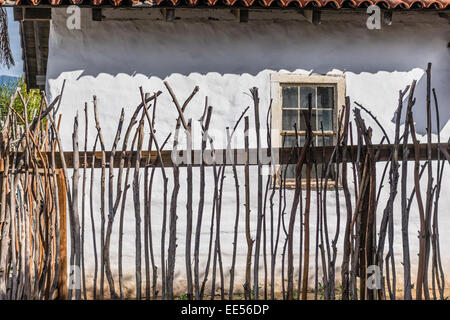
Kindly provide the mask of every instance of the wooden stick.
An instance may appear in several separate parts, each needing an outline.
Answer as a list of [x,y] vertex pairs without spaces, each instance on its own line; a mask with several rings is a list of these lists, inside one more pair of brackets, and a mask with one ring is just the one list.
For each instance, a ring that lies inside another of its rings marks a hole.
[[202,136],[201,153],[200,176],[200,189],[198,210],[197,219],[194,248],[194,275],[195,297],[198,301],[200,299],[199,266],[200,237],[204,206],[205,179],[204,155],[206,148],[209,125],[211,117],[212,111],[212,107],[207,107],[207,96],[205,99],[205,111],[207,110],[205,122],[203,126],[203,116],[200,120],[203,129]]
[[68,296],[67,279],[67,225],[66,214],[67,210],[66,193],[66,184],[62,170],[63,169],[59,169],[57,176],[58,190],[58,198],[59,208],[60,218],[59,216],[60,223],[60,227],[59,231],[60,237],[60,248],[59,252],[60,256],[60,262],[58,282],[58,299],[66,300]]
[[74,170],[72,182],[73,197],[72,206],[72,211],[73,219],[72,217],[74,232],[74,238],[75,242],[73,246],[74,251],[75,255],[75,264],[76,270],[74,270],[75,274],[75,300],[81,300],[81,276],[80,272],[81,264],[80,249],[81,245],[80,230],[80,225],[78,211],[78,193],[79,171],[79,158],[78,135],[78,112],[74,120],[73,144],[74,152]]
[[249,120],[247,115],[244,120],[245,126],[244,130],[245,140],[245,151],[246,149],[245,158],[246,163],[245,168],[245,206],[246,210],[245,215],[245,229],[247,244],[246,276],[245,277],[244,291],[245,299],[250,300],[251,299],[250,286],[250,282],[251,272],[250,274],[251,266],[251,257],[253,248],[253,244],[254,240],[252,240],[250,232],[250,195],[249,164],[249,155],[248,151],[249,145],[248,135],[249,125]]
[[86,191],[86,184],[87,162],[87,150],[88,128],[88,120],[87,103],[85,103],[84,113],[85,115],[85,124],[84,155],[84,159],[82,183],[82,204],[81,209],[82,207],[81,230],[81,251],[80,256],[81,254],[82,278],[82,285],[83,299],[87,301],[86,286],[85,261],[84,251],[85,235],[85,213]]
[[[403,152],[402,163],[401,195],[402,219],[402,231],[403,253],[403,260],[404,282],[404,300],[411,300],[412,296],[411,291],[412,287],[411,283],[410,264],[409,242],[408,229],[409,216],[407,214],[406,192],[407,184],[407,164],[408,151]],[[416,82],[417,81],[413,81],[410,88],[407,109],[406,114],[408,115],[411,111],[413,104],[413,98]],[[409,118],[407,115],[405,122],[404,132],[403,137],[403,151],[405,151],[405,146],[407,145],[409,133]]]
[[[90,213],[91,223],[92,237],[94,256],[94,266],[93,289],[93,299],[95,300],[97,296],[97,281],[98,267],[97,246],[95,226],[94,212],[93,203],[94,195],[93,197],[94,174],[94,168],[93,164],[96,158],[92,157],[91,173],[90,180]],[[95,151],[99,137],[98,132],[93,146],[93,151]]]
[[261,149],[260,134],[259,100],[258,90],[255,86],[250,90],[253,100],[254,104],[255,126],[256,133],[257,151],[258,180],[257,216],[256,235],[255,239],[254,268],[254,288],[253,288],[255,300],[259,300],[259,260],[260,254],[261,234],[263,214],[262,209],[262,166],[260,156]]
[[[114,204],[113,195],[113,181],[114,175],[112,163],[115,155],[118,142],[120,138],[121,133],[124,120],[124,109],[122,108],[118,125],[113,143],[108,167],[109,171],[108,188],[108,204],[109,208],[108,219],[104,243],[104,254],[105,272],[109,286],[110,290],[110,299],[117,299],[118,297],[115,291],[115,287],[110,264],[110,244],[113,224],[116,213],[117,208]],[[117,197],[121,197],[118,194]]]

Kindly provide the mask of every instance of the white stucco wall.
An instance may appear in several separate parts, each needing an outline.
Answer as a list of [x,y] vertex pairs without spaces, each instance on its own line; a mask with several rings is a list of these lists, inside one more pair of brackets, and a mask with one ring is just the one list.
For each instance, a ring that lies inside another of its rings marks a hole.
[[[232,126],[245,107],[253,104],[247,94],[250,87],[258,86],[261,100],[261,119],[265,118],[270,98],[270,73],[276,72],[344,74],[346,81],[346,91],[353,101],[361,103],[375,114],[390,136],[394,134],[394,116],[399,92],[415,79],[419,80],[415,116],[419,133],[424,133],[426,124],[424,86],[424,70],[428,62],[433,62],[432,85],[436,88],[441,108],[441,140],[446,142],[450,134],[450,109],[447,105],[449,98],[450,71],[448,41],[448,22],[431,13],[426,16],[405,14],[394,15],[393,24],[380,30],[368,30],[365,25],[366,14],[342,15],[345,21],[339,22],[336,13],[323,12],[321,25],[313,25],[305,21],[301,15],[281,12],[274,15],[276,20],[267,20],[267,14],[251,16],[249,23],[238,23],[228,10],[176,12],[183,17],[172,22],[161,21],[159,10],[135,11],[104,10],[105,20],[101,22],[91,21],[91,11],[82,9],[81,30],[67,30],[65,9],[52,9],[52,16],[47,73],[47,93],[52,98],[59,93],[63,80],[67,80],[61,110],[63,115],[62,136],[66,149],[72,149],[71,136],[74,116],[78,111],[82,120],[84,102],[88,102],[91,110],[89,144],[91,149],[95,133],[92,109],[92,96],[97,95],[99,112],[107,148],[111,146],[121,107],[126,109],[126,123],[140,100],[139,85],[147,92],[164,91],[158,100],[156,128],[160,142],[174,129],[177,112],[163,84],[163,80],[168,80],[181,102],[189,95],[196,84],[201,88],[190,104],[186,112],[195,124],[196,136],[195,149],[200,147],[198,121],[203,111],[205,95],[214,109],[211,124],[212,129],[224,134],[226,126]],[[227,168],[223,198],[221,243],[226,277],[230,266],[235,208],[234,187],[231,170]],[[176,277],[181,292],[185,282],[184,243],[186,190],[185,186],[186,172],[182,168],[180,178],[182,184],[178,200],[178,243]],[[450,271],[450,218],[447,213],[450,208],[450,185],[443,183],[440,204],[440,221],[442,260],[446,271]],[[124,243],[124,268],[132,281],[134,275],[134,213],[132,196],[129,192],[126,216]],[[206,259],[213,192],[212,168],[208,170],[201,248],[201,267]],[[152,206],[155,252],[159,252],[159,234],[162,210],[162,179],[157,173],[155,183]],[[242,204],[235,290],[242,290],[246,249],[244,231],[244,207]],[[396,229],[395,244],[398,278],[401,284],[401,246],[400,203],[398,195],[394,215]],[[410,226],[411,258],[416,261],[418,249],[417,232],[419,228],[418,211],[414,202],[411,213]],[[93,270],[90,224],[86,223],[86,253],[88,270]],[[114,272],[116,271],[118,222],[116,217],[111,253]],[[252,217],[257,212],[256,179],[256,168],[252,168]],[[197,214],[199,173],[194,169],[194,222]],[[335,216],[334,193],[329,193],[329,214],[332,223]],[[387,198],[386,186],[378,204],[378,216],[382,214]],[[374,141],[379,142],[381,134],[375,124],[368,116],[365,122],[374,128]],[[315,202],[313,193],[311,213],[311,230],[315,230]],[[99,232],[100,201],[94,201]],[[253,110],[249,109],[250,127],[254,128]],[[239,135],[235,147],[243,147],[244,139]],[[251,134],[249,147],[256,147],[256,138]],[[239,168],[241,187],[244,183],[243,169]],[[225,147],[223,141],[219,140],[214,143],[217,148]],[[220,21],[209,20],[208,16],[219,15]],[[384,163],[377,167],[380,180]],[[410,174],[408,194],[414,185]],[[94,195],[99,195],[100,186],[96,183]],[[281,272],[280,257],[277,264],[278,276]],[[450,178],[448,169],[444,174],[444,181]],[[80,122],[80,132],[84,131],[84,122]],[[341,214],[345,212],[343,196]],[[137,20],[125,20],[132,15]],[[253,235],[257,224],[252,223]],[[288,197],[292,197],[292,191],[288,191]],[[159,255],[156,259],[159,268]]]

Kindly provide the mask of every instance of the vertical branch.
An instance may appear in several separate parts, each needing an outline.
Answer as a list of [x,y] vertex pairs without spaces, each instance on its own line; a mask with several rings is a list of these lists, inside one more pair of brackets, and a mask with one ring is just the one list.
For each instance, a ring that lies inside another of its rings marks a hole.
[[75,299],[80,301],[81,297],[81,286],[80,269],[81,265],[80,254],[80,247],[81,243],[80,232],[80,226],[78,212],[78,191],[79,169],[79,158],[78,135],[78,112],[74,121],[73,142],[73,146],[74,150],[73,155],[73,163],[74,165],[72,187],[73,193],[72,209],[74,236],[75,243],[74,243],[73,247],[75,255],[75,266],[71,266],[71,268],[75,267],[76,269],[72,271],[75,272]]
[[101,228],[100,251],[100,270],[101,268],[100,277],[100,299],[103,300],[104,298],[104,287],[105,265],[105,250],[104,252],[105,246],[105,184],[106,166],[106,162],[105,147],[102,133],[98,117],[97,103],[96,96],[93,97],[94,107],[94,116],[99,139],[101,147],[101,195],[100,193],[101,201],[100,205],[101,217],[101,223],[100,230]]
[[[201,229],[203,214],[204,205],[205,183],[205,176],[204,157],[207,141],[208,132],[210,120],[211,119],[212,107],[207,107],[207,98],[205,98],[205,112],[207,108],[205,124],[201,123],[203,129],[202,130],[201,159],[200,168],[200,190],[197,220],[194,248],[194,274],[195,296],[198,301],[200,299],[199,266],[199,256]],[[201,122],[204,121],[202,117]]]
[[428,63],[427,72],[426,70],[427,78],[427,88],[426,103],[427,125],[426,132],[427,130],[427,170],[428,176],[426,198],[425,208],[424,235],[425,248],[424,257],[423,285],[424,295],[426,300],[430,299],[428,287],[428,268],[430,253],[431,228],[432,208],[432,193],[433,185],[432,160],[431,138],[432,133],[431,110],[431,63]]
[[239,182],[236,164],[235,160],[234,155],[231,150],[231,143],[233,135],[239,124],[241,120],[249,108],[247,107],[241,115],[230,134],[228,126],[226,129],[227,137],[227,150],[228,156],[231,160],[235,187],[236,205],[236,210],[234,228],[233,248],[231,268],[230,269],[230,278],[229,295],[229,299],[231,300],[233,299],[234,281],[234,277],[236,258],[237,248],[238,230],[240,207]]
[[[177,202],[180,185],[179,182],[179,170],[177,161],[174,161],[173,171],[174,183],[171,199],[170,212],[170,224],[168,256],[167,294],[169,299],[173,299],[173,281],[175,265],[176,249],[176,231],[177,209]],[[185,130],[187,131],[188,125],[183,115],[185,109],[190,101],[199,89],[196,86],[181,108],[178,101],[169,84],[165,81],[164,83],[171,96],[179,115],[177,120],[173,144],[173,152],[177,153],[178,140],[179,130],[182,123]],[[191,275],[187,277],[191,280]]]
[[[301,178],[301,174],[304,163],[306,159],[309,154],[309,149],[312,142],[312,135],[310,119],[311,113],[311,104],[310,102],[308,112],[304,112],[305,121],[307,128],[307,132],[304,145],[301,150],[296,167],[295,172],[296,180],[294,197],[290,215],[288,231],[288,272],[287,270],[288,279],[287,300],[293,300],[293,273],[294,269],[293,262],[293,238],[295,221],[295,217],[297,210],[299,202],[302,185]],[[308,98],[311,99],[311,96]]]
[[418,207],[420,219],[420,227],[419,240],[420,244],[419,255],[418,269],[416,287],[416,300],[422,300],[422,291],[424,287],[425,259],[426,242],[425,235],[425,213],[422,199],[421,194],[419,176],[420,161],[419,158],[419,143],[416,137],[414,125],[412,112],[409,107],[409,112],[407,116],[409,117],[409,124],[414,147],[415,162],[414,169],[414,177],[415,191]]
[[249,120],[247,115],[244,119],[245,128],[244,126],[245,146],[245,203],[245,210],[246,208],[245,217],[245,229],[247,244],[247,251],[246,268],[244,290],[245,299],[247,300],[251,299],[250,287],[251,267],[251,258],[253,247],[253,241],[251,237],[250,230],[250,189],[249,182],[250,184],[249,173],[249,140],[248,136],[249,132]]
[[402,223],[402,232],[403,254],[404,285],[404,296],[405,300],[412,300],[411,290],[412,288],[411,282],[410,259],[408,229],[409,215],[407,211],[407,192],[406,194],[407,182],[408,150],[407,146],[409,133],[409,114],[414,103],[413,97],[416,83],[415,79],[411,86],[408,101],[404,131],[403,136],[403,144],[402,167],[401,192]]
[[139,125],[137,129],[138,133],[137,156],[136,155],[135,166],[133,181],[133,195],[135,215],[135,230],[136,234],[135,237],[136,255],[135,259],[136,269],[136,299],[140,301],[142,292],[141,289],[142,284],[141,271],[141,226],[140,201],[139,178],[139,172],[141,160],[141,154],[144,136],[144,118],[145,112],[143,112]]
[[342,161],[342,185],[344,192],[347,214],[346,218],[346,222],[344,238],[343,259],[341,268],[342,288],[342,300],[349,300],[350,296],[350,283],[349,274],[350,276],[349,266],[351,251],[351,242],[350,235],[352,231],[350,228],[351,227],[352,211],[352,206],[350,193],[347,180],[347,151],[348,131],[349,125],[350,103],[350,98],[346,96],[345,103],[345,108],[343,140]]
[[130,186],[128,182],[131,169],[131,160],[135,145],[138,134],[138,130],[137,129],[132,140],[131,149],[130,153],[128,154],[127,161],[127,169],[125,177],[125,188],[123,198],[122,198],[119,221],[119,232],[118,255],[118,262],[119,284],[120,298],[124,300],[123,285],[123,280],[122,282],[123,276],[122,260],[123,242],[123,226],[124,222],[125,208],[127,197],[128,190]]
[[85,301],[87,299],[86,290],[86,282],[85,261],[84,254],[85,232],[85,213],[86,191],[86,184],[87,162],[87,150],[88,128],[88,120],[87,103],[85,103],[84,113],[85,115],[85,125],[84,146],[83,167],[82,190],[82,204],[81,233],[81,246],[80,250],[81,250],[82,279],[82,283],[83,297]]
[[254,267],[254,295],[256,300],[260,299],[259,298],[259,262],[260,254],[261,236],[262,220],[263,216],[262,207],[262,172],[261,155],[260,128],[259,105],[259,101],[258,90],[255,86],[250,90],[253,100],[254,104],[256,137],[257,147],[257,155],[258,177],[258,185],[257,220],[256,233],[255,244]]
[[[441,188],[443,170],[445,165],[445,157],[442,161],[442,166],[440,160],[441,153],[438,150],[437,180],[436,185],[435,199],[433,217],[433,244],[434,260],[438,283],[440,298],[442,300],[444,299],[445,279],[444,272],[442,266],[440,251],[439,234],[438,208],[438,204]],[[439,108],[435,90],[433,87],[433,94],[435,105],[436,120],[437,126],[438,145],[440,145],[440,129]]]
[[95,222],[94,213],[93,198],[94,200],[93,191],[94,181],[95,157],[95,153],[97,144],[99,137],[98,132],[93,146],[93,155],[91,161],[90,187],[90,194],[89,198],[90,206],[90,215],[92,234],[92,238],[94,258],[94,265],[93,288],[93,299],[95,300],[97,296],[97,285],[98,265],[97,246],[96,235]]
[[113,224],[116,212],[116,208],[114,207],[113,192],[114,164],[114,160],[116,152],[117,145],[120,138],[123,123],[124,119],[124,109],[122,108],[117,131],[112,147],[108,166],[109,171],[108,188],[108,207],[109,205],[108,221],[104,243],[104,254],[105,272],[108,282],[110,290],[110,298],[115,299],[118,297],[115,291],[115,287],[110,264],[110,244]]
[[192,127],[191,118],[188,121],[188,127],[186,128],[187,140],[187,202],[186,206],[187,212],[186,235],[185,253],[185,257],[187,280],[187,296],[188,300],[193,300],[193,285],[192,281],[191,258],[191,248],[192,226],[192,216],[193,212],[192,203],[193,183],[192,178],[193,173],[192,170]]

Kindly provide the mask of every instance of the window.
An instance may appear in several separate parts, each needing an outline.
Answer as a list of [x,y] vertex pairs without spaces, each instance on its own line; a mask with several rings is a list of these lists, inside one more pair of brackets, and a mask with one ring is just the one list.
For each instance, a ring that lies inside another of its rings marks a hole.
[[[272,115],[272,128],[279,130],[280,134],[272,137],[272,144],[282,148],[284,139],[284,147],[289,148],[295,146],[297,140],[301,147],[305,141],[306,130],[305,113],[311,103],[311,127],[314,136],[313,141],[313,146],[334,145],[337,137],[337,127],[338,116],[344,103],[345,95],[345,81],[343,76],[328,75],[324,76],[318,75],[314,75],[272,74],[271,79],[272,84],[271,88],[271,92],[273,100]],[[287,185],[295,185],[295,165],[288,165],[286,173]],[[321,177],[322,165],[317,164],[318,176]],[[311,174],[314,185],[316,174],[315,169],[313,168]],[[302,179],[306,178],[306,166],[303,166]],[[297,127],[297,138],[295,135],[295,124]]]

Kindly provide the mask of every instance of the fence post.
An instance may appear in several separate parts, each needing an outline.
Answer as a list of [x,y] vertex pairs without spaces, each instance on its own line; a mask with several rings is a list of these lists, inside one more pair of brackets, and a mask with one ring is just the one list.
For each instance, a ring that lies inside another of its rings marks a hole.
[[62,169],[58,169],[57,175],[58,193],[58,197],[60,217],[60,261],[58,277],[58,300],[68,300],[67,274],[67,225],[66,214],[67,210],[66,189],[66,185]]

